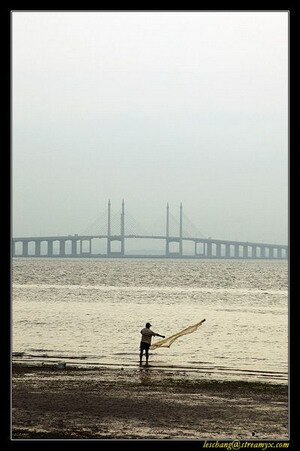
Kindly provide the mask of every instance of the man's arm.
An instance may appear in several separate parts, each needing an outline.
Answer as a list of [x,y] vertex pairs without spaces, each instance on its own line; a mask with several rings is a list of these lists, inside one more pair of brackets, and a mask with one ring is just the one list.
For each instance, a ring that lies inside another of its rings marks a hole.
[[158,336],[162,338],[164,338],[166,337],[157,333],[154,333],[155,336]]

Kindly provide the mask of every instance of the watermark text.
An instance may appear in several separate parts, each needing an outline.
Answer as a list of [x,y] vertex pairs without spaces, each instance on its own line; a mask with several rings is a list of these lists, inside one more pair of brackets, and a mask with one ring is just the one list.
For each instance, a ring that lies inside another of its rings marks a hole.
[[234,440],[229,442],[218,441],[205,441],[202,448],[211,448],[224,449],[228,451],[232,450],[249,449],[267,450],[276,449],[285,449],[289,448],[289,442],[253,442]]

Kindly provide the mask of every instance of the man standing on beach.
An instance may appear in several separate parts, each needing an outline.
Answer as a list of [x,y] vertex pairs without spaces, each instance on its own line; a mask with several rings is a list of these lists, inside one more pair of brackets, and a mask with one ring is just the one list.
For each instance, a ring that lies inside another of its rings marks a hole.
[[142,360],[143,352],[145,349],[146,361],[146,366],[148,366],[149,348],[151,344],[152,335],[153,336],[158,336],[162,338],[165,338],[165,336],[161,335],[150,330],[151,325],[148,321],[148,323],[146,323],[146,327],[141,330],[142,338],[141,337],[140,350],[140,367],[142,364]]

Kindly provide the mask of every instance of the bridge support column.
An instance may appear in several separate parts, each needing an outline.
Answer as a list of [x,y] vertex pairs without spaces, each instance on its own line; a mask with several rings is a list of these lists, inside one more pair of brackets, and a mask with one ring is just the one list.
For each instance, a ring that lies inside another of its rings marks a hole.
[[108,222],[107,239],[107,256],[108,258],[111,254],[111,219],[111,203],[109,199],[108,204]]
[[121,256],[124,257],[125,253],[125,241],[124,237],[121,237],[121,242],[120,240],[121,244]]
[[[183,225],[182,202],[180,205],[180,222],[179,233],[179,237],[174,237],[170,239],[169,220],[169,203],[167,203],[166,212],[166,237],[165,256],[168,257],[172,256],[175,257],[181,257],[183,254]],[[170,243],[173,242],[178,242],[179,245],[178,252],[174,252],[170,253]],[[197,254],[197,250],[196,243],[195,241],[195,255]]]
[[73,239],[70,241],[72,242],[71,247],[71,254],[72,256],[76,256],[77,254],[77,240]]
[[[169,203],[167,203],[166,212],[166,248],[165,253],[166,257],[169,257]],[[196,252],[196,245],[195,247],[195,254]]]
[[124,257],[125,253],[125,205],[124,200],[123,198],[122,205],[121,222],[121,256]]
[[59,255],[61,256],[65,256],[65,240],[60,240],[59,243]]
[[41,254],[41,241],[35,241],[35,256],[40,256]]
[[[107,242],[107,257],[124,257],[125,255],[125,204],[123,199],[122,203],[121,224],[121,231],[120,235],[111,235],[111,204],[109,199],[108,204],[108,219]],[[120,247],[121,247],[120,251],[112,251],[111,247],[111,243],[112,241],[116,241],[120,242]]]
[[273,247],[269,247],[269,258],[272,259],[274,258],[274,248]]
[[49,240],[47,242],[48,247],[47,252],[47,256],[51,256],[49,257],[53,256],[53,241]]
[[22,254],[24,256],[28,256],[28,243],[27,241],[23,241],[23,245]]
[[265,247],[264,246],[260,246],[260,256],[261,258],[265,258]]
[[183,254],[183,240],[182,242],[183,235],[183,210],[182,203],[180,203],[180,220],[179,237],[179,255],[182,256]]
[[282,248],[277,248],[277,258],[280,258],[281,260],[282,256]]
[[247,245],[243,245],[243,258],[248,258],[248,247]]
[[209,240],[207,243],[207,258],[212,258],[212,244]]
[[230,258],[230,244],[227,243],[225,246],[225,254],[226,258]]
[[221,244],[219,243],[217,244],[216,245],[216,257],[219,258],[221,257]]
[[257,250],[256,246],[252,246],[252,258],[257,258]]
[[234,256],[235,258],[239,258],[239,245],[234,245]]
[[107,241],[107,257],[111,256],[111,242],[109,238]]
[[165,255],[167,257],[169,257],[170,254],[169,249],[169,242],[170,241],[166,240],[166,244]]

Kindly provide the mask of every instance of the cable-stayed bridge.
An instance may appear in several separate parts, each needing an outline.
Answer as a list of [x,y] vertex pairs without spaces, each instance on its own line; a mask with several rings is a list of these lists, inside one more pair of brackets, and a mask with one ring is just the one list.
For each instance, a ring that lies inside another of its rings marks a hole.
[[[12,238],[12,257],[49,257],[74,258],[78,257],[121,258],[192,258],[220,259],[224,258],[243,259],[288,259],[288,246],[276,244],[226,240],[207,237],[195,226],[183,212],[183,207],[180,203],[179,221],[170,211],[169,204],[166,205],[165,230],[161,230],[161,224],[151,227],[152,233],[144,228],[131,214],[125,211],[125,203],[123,199],[121,213],[113,214],[110,200],[108,202],[106,214],[102,214],[81,234],[54,236],[16,237]],[[126,251],[126,244],[140,241],[151,240],[157,249],[155,253],[143,250],[139,252]]]

